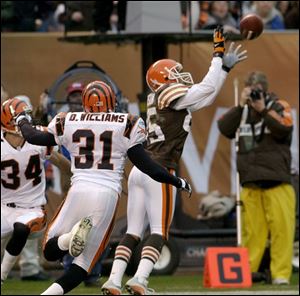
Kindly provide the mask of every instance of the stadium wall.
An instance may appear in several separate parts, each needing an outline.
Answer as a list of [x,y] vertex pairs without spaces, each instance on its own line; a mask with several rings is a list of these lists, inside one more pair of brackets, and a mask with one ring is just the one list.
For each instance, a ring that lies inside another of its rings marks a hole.
[[[197,213],[197,205],[200,197],[208,192],[217,189],[224,194],[234,194],[235,190],[234,167],[235,162],[233,145],[218,133],[216,126],[216,119],[230,107],[234,104],[233,78],[238,78],[240,90],[243,86],[243,81],[247,74],[254,70],[259,70],[265,72],[269,79],[270,90],[276,93],[282,98],[289,101],[293,109],[295,121],[295,128],[293,146],[294,166],[299,165],[298,126],[299,102],[299,33],[264,33],[257,40],[241,42],[248,51],[248,60],[237,66],[229,75],[214,104],[193,114],[192,132],[185,149],[183,160],[181,164],[181,175],[186,176],[191,180],[194,187],[194,193],[191,200],[183,200],[184,211],[195,217]],[[92,60],[109,74],[132,103],[137,102],[137,94],[142,91],[142,79],[141,46],[136,44],[115,45],[111,44],[100,44],[86,45],[78,43],[59,42],[56,34],[19,34],[1,33],[1,80],[10,95],[24,94],[29,96],[36,107],[41,92],[52,84],[70,65],[79,60]],[[193,75],[195,82],[201,81],[209,67],[212,55],[212,42],[198,42],[179,45],[169,45],[168,51],[170,58],[176,59],[183,63],[185,71],[190,71]],[[126,199],[123,199],[119,213],[122,217],[125,213]]]

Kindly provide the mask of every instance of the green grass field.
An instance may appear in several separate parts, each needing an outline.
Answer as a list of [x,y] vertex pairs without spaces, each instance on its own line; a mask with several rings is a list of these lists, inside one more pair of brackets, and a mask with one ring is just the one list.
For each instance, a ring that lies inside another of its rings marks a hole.
[[[189,292],[195,294],[201,293],[206,294],[207,292],[220,291],[241,291],[240,295],[243,295],[243,290],[233,289],[206,289],[202,287],[202,275],[175,275],[171,276],[154,276],[150,278],[149,287],[153,288],[157,293],[171,295],[174,293],[183,293],[188,294]],[[54,281],[36,282],[27,282],[16,279],[8,279],[1,287],[1,295],[39,295]],[[299,274],[295,273],[292,277],[290,286],[276,286],[261,284],[256,284],[251,288],[245,289],[248,291],[253,291],[253,294],[261,294],[257,291],[265,292],[265,295],[274,295],[278,292],[286,293],[284,295],[299,294]],[[100,287],[98,288],[89,288],[81,284],[81,285],[69,293],[67,295],[101,295]],[[105,277],[100,280],[102,284],[106,279]],[[124,283],[129,278],[125,277],[124,279]]]

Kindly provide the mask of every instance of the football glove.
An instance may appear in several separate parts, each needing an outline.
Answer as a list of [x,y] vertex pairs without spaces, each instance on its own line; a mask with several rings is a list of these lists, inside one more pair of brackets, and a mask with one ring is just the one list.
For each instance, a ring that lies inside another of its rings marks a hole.
[[191,185],[187,182],[187,180],[183,178],[179,178],[181,182],[181,187],[178,189],[185,191],[189,193],[189,198],[190,198],[192,193],[192,189]]
[[224,55],[223,60],[223,64],[222,68],[226,71],[228,72],[238,63],[246,59],[247,59],[247,50],[240,52],[239,51],[242,45],[241,44],[234,48],[234,42],[232,42],[229,47],[228,52]]
[[14,117],[15,122],[18,126],[20,122],[24,119],[28,121],[30,123],[32,122],[32,118],[31,117],[27,112],[23,111],[24,112],[21,112]]
[[219,25],[214,31],[213,39],[214,47],[213,57],[220,57],[222,58],[224,54],[225,50],[225,38],[223,32],[223,26],[221,26]]

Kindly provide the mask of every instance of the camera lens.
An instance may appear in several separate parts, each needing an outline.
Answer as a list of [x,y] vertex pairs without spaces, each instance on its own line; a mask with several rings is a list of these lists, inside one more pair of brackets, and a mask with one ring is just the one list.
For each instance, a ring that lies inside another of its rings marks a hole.
[[250,94],[250,96],[253,101],[258,100],[261,98],[260,95],[262,91],[258,89],[253,89]]

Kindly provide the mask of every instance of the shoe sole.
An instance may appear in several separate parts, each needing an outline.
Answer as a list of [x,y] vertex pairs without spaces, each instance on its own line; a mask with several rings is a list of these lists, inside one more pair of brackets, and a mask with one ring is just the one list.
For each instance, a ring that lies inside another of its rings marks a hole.
[[71,238],[70,243],[69,252],[71,256],[76,257],[80,255],[83,251],[86,243],[87,237],[92,227],[92,223],[90,218],[83,218],[80,222],[80,223],[77,230]]
[[130,295],[146,295],[145,289],[142,287],[138,285],[125,285],[125,288]]
[[114,288],[102,288],[101,290],[104,296],[105,295],[121,295],[121,293],[118,289]]

